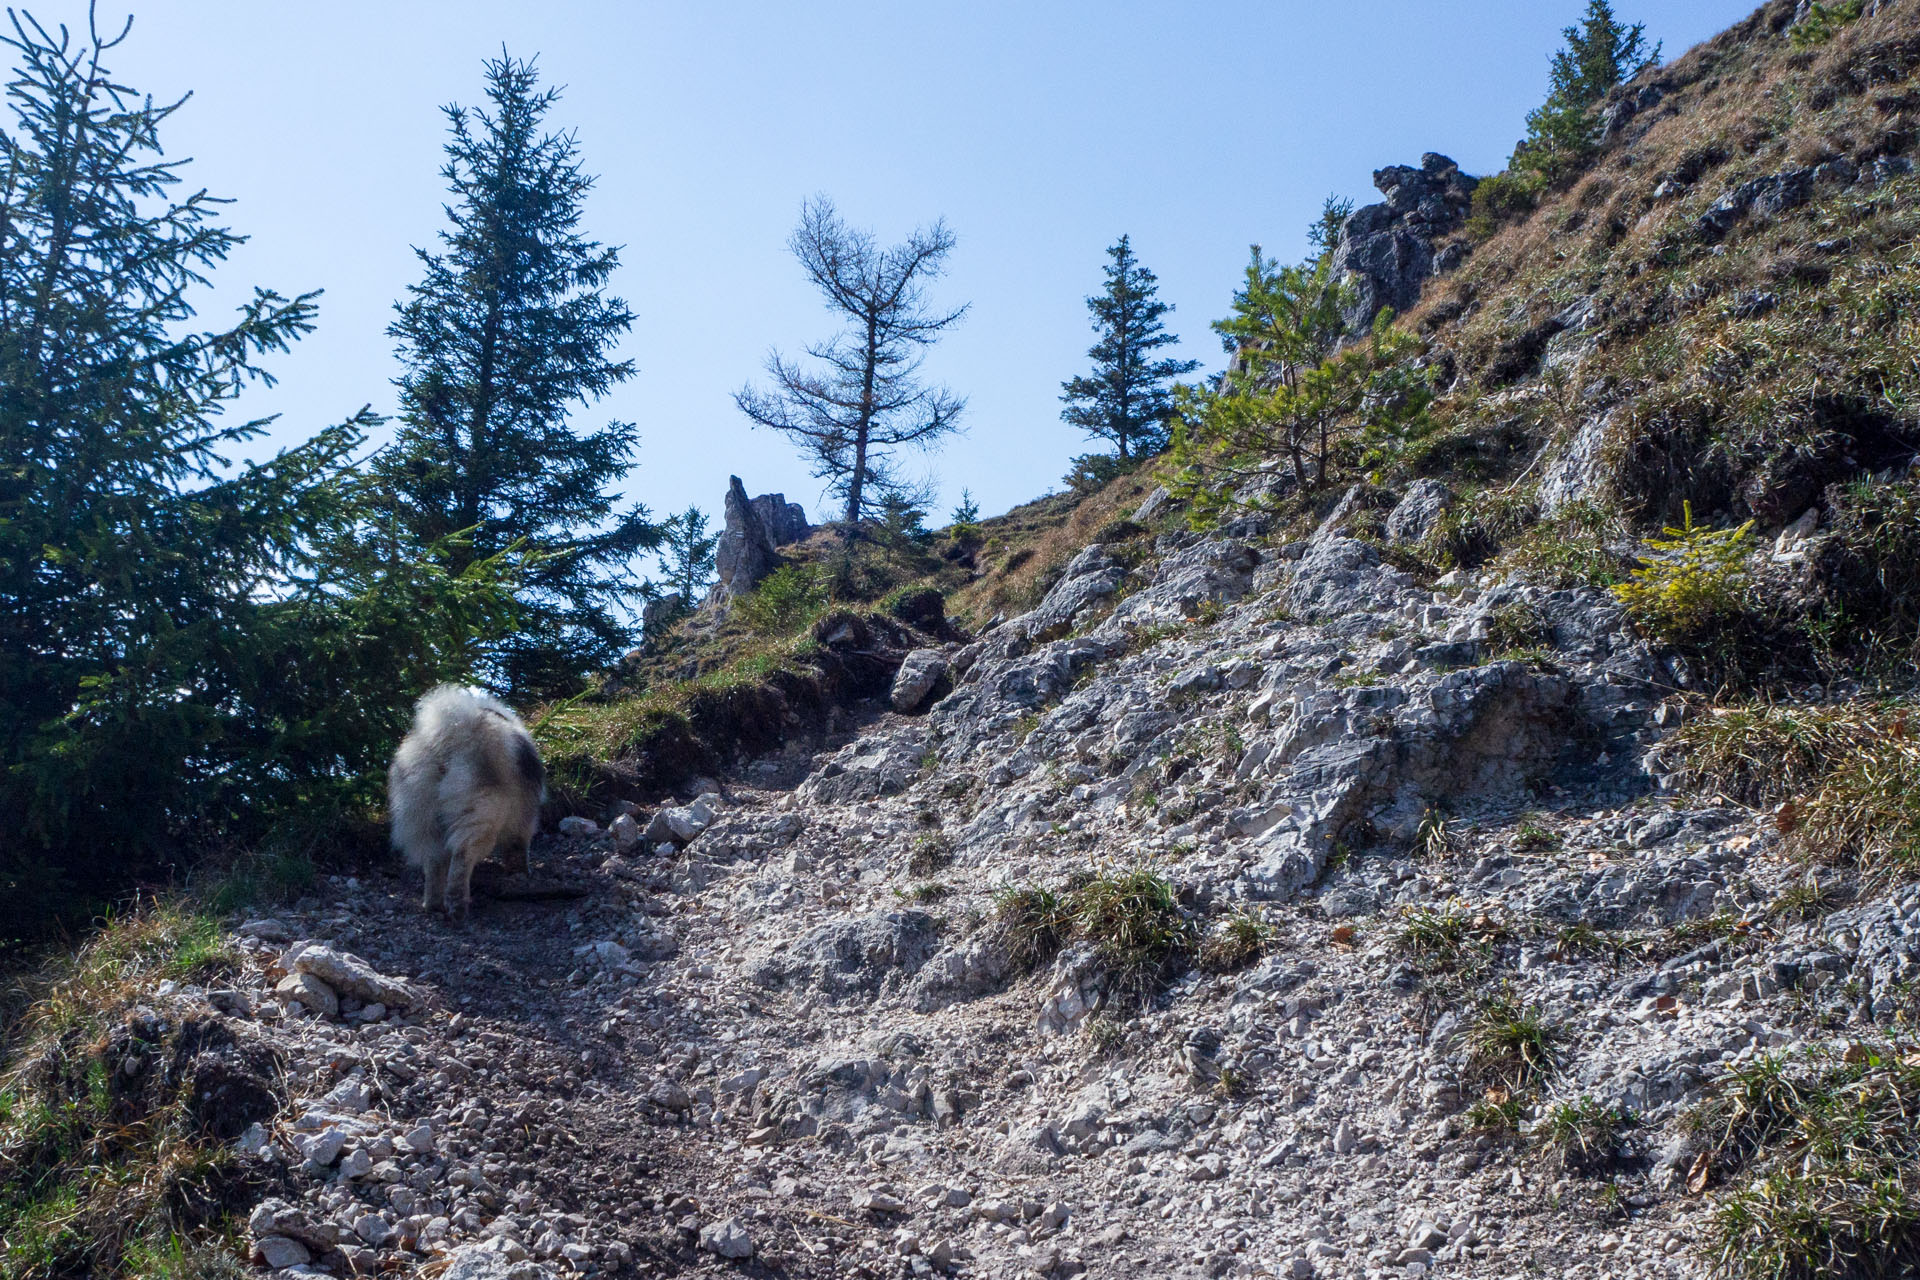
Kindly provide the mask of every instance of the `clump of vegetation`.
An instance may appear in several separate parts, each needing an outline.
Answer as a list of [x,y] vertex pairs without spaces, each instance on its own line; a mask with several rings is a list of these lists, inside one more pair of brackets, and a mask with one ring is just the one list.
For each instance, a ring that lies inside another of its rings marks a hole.
[[1821,918],[1838,907],[1842,899],[1840,894],[1829,884],[1823,884],[1816,875],[1809,874],[1802,882],[1788,887],[1768,906],[1767,913],[1770,919],[1801,922]]
[[1809,6],[1807,14],[1789,31],[1790,42],[1797,49],[1812,49],[1828,43],[1847,25],[1861,17],[1865,10],[1865,0],[1838,0],[1830,4],[1816,1]]
[[1076,921],[1064,894],[1042,887],[1008,887],[996,894],[994,900],[995,914],[1012,968],[1021,972],[1029,971],[1051,960],[1073,933]]
[[1920,1153],[1920,1058],[1912,1044],[1852,1044],[1843,1051],[1811,1050],[1792,1057],[1769,1055],[1731,1071],[1683,1122],[1705,1146],[1693,1170],[1695,1186],[1735,1176],[1745,1179],[1720,1197],[1713,1214],[1705,1251],[1723,1273],[1758,1280],[1792,1277],[1902,1275],[1920,1262],[1920,1197],[1910,1173]]
[[1618,1167],[1628,1156],[1622,1135],[1638,1123],[1633,1114],[1624,1108],[1603,1105],[1584,1095],[1577,1100],[1550,1108],[1536,1134],[1540,1142],[1565,1169],[1582,1174],[1602,1173]]
[[1427,858],[1441,858],[1453,856],[1461,850],[1461,843],[1444,813],[1437,807],[1430,807],[1423,815],[1416,831],[1414,842],[1416,850]]
[[1497,1086],[1489,1089],[1466,1110],[1465,1119],[1471,1130],[1492,1135],[1508,1135],[1516,1133],[1526,1110],[1526,1100],[1506,1089]]
[[1114,992],[1137,1002],[1146,999],[1197,947],[1200,935],[1196,922],[1181,905],[1172,883],[1154,872],[1143,868],[1087,879],[1062,892],[1034,886],[1005,889],[995,897],[996,915],[1012,966],[1023,972],[1048,961],[1069,941],[1078,938],[1093,944],[1103,977]]
[[205,1044],[222,1032],[162,1024],[132,1012],[160,980],[214,983],[240,960],[214,920],[179,905],[163,905],[104,927],[88,944],[31,983],[32,1005],[12,1030],[15,1067],[0,1078],[0,1278],[7,1280],[78,1275],[231,1275],[240,1267],[222,1248],[227,1194],[240,1174],[223,1118],[198,1105],[189,1082],[171,1076],[184,1067],[162,1065],[197,1034]]
[[816,573],[801,565],[787,564],[777,568],[763,579],[750,594],[736,601],[734,608],[754,633],[764,636],[787,636],[795,633],[815,620],[827,600],[827,589]]
[[1457,958],[1469,934],[1470,924],[1466,916],[1451,906],[1444,910],[1422,907],[1407,908],[1397,942],[1400,949],[1421,960],[1449,966]]
[[1500,606],[1489,612],[1486,619],[1488,645],[1496,655],[1550,646],[1555,638],[1551,621],[1538,604],[1527,600],[1516,600]]
[[1808,860],[1853,865],[1881,872],[1914,865],[1920,858],[1920,742],[1912,705],[1904,700],[1860,701],[1840,704],[1725,708],[1686,722],[1675,737],[1682,754],[1682,776],[1699,785],[1710,785],[1748,803],[1780,802],[1776,820],[1792,846]]
[[1201,968],[1214,973],[1228,973],[1244,968],[1260,958],[1270,944],[1273,929],[1257,916],[1244,911],[1234,913],[1207,935],[1200,945],[1197,960]]
[[1547,852],[1559,849],[1564,842],[1561,836],[1531,819],[1521,821],[1515,831],[1513,846],[1517,852]]
[[927,833],[916,838],[907,865],[908,874],[917,879],[927,878],[953,865],[954,855],[950,841],[945,836],[935,833]]
[[1254,246],[1242,289],[1234,296],[1234,314],[1213,326],[1238,357],[1217,389],[1181,387],[1172,454],[1180,469],[1173,487],[1202,521],[1216,518],[1236,504],[1235,491],[1251,483],[1267,484],[1276,454],[1290,467],[1293,488],[1305,495],[1326,490],[1340,466],[1356,466],[1364,448],[1425,433],[1432,396],[1431,372],[1417,362],[1422,344],[1383,311],[1363,340],[1341,345],[1347,335],[1343,312],[1353,301],[1353,288],[1334,276],[1330,251],[1298,266],[1282,267]]
[[1097,878],[1073,893],[1074,918],[1080,934],[1094,943],[1106,974],[1120,992],[1137,1000],[1150,995],[1177,962],[1192,954],[1199,930],[1180,904],[1173,885],[1163,877],[1143,868]]
[[1464,1032],[1471,1074],[1477,1079],[1494,1080],[1516,1093],[1553,1073],[1555,1066],[1553,1047],[1564,1036],[1560,1028],[1548,1020],[1540,1007],[1524,1005],[1509,992],[1504,991],[1482,998],[1467,1019]]

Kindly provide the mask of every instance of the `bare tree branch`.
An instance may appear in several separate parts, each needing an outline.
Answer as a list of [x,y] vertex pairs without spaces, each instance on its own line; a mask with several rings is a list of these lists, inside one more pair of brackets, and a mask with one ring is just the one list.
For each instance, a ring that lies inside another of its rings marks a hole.
[[734,396],[737,407],[756,425],[788,434],[811,460],[815,476],[829,480],[829,489],[846,500],[844,519],[851,527],[890,496],[909,494],[918,486],[899,479],[888,455],[901,447],[932,448],[940,438],[957,431],[966,400],[943,387],[928,387],[919,380],[924,350],[967,314],[966,304],[947,312],[932,309],[924,286],[940,276],[957,239],[942,219],[914,232],[904,243],[881,250],[870,232],[848,227],[825,196],[817,196],[803,203],[800,221],[789,240],[790,249],[845,327],[833,337],[807,345],[805,354],[823,368],[813,372],[772,353],[765,365],[772,389],[745,387]]

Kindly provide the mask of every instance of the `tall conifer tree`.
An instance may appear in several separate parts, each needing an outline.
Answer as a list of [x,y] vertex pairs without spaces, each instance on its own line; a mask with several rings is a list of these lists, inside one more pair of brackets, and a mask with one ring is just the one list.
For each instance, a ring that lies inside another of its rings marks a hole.
[[1165,329],[1161,318],[1174,308],[1157,297],[1157,277],[1136,260],[1126,235],[1109,248],[1105,291],[1086,300],[1099,339],[1088,353],[1095,365],[1091,376],[1079,376],[1063,383],[1063,420],[1092,436],[1112,443],[1122,459],[1157,453],[1166,446],[1168,419],[1173,409],[1171,380],[1199,368],[1198,360],[1154,359],[1153,353],[1179,340]]
[[531,557],[522,598],[526,628],[504,647],[498,674],[510,687],[530,693],[551,693],[575,684],[586,669],[610,661],[629,640],[629,624],[616,613],[633,555],[658,544],[659,532],[642,505],[618,512],[610,487],[628,473],[639,443],[634,425],[615,421],[592,433],[574,431],[568,417],[633,375],[634,365],[612,354],[634,319],[624,302],[606,292],[619,252],[585,237],[578,228],[593,179],[582,171],[577,136],[542,128],[559,91],[540,89],[534,65],[503,55],[484,64],[489,109],[445,108],[451,135],[442,172],[453,196],[439,250],[416,249],[424,273],[389,329],[406,370],[398,380],[402,412],[395,442],[377,464],[413,537],[423,545],[470,528],[470,539],[450,544],[456,563],[522,545]]

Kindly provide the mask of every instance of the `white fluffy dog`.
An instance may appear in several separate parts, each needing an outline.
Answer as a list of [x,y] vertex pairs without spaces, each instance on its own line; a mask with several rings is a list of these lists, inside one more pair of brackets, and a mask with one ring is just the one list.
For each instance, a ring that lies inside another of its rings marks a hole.
[[536,745],[516,713],[481,690],[447,684],[431,691],[417,703],[412,724],[389,769],[389,803],[393,846],[425,874],[424,909],[443,909],[455,924],[465,921],[471,897],[470,880],[475,864],[499,855],[510,870],[523,871],[544,795],[544,770]]

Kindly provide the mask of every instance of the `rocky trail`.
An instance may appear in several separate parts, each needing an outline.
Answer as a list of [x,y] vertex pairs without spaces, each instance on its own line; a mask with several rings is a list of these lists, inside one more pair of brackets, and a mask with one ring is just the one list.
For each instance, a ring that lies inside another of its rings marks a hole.
[[[1804,923],[1769,909],[1794,880],[1770,816],[1661,790],[1663,737],[1682,714],[1681,681],[1601,594],[1461,577],[1424,588],[1342,532],[1340,511],[1307,543],[1277,543],[1260,523],[1089,547],[1032,613],[904,664],[897,711],[871,705],[835,738],[752,763],[691,803],[564,825],[536,844],[531,875],[482,878],[464,930],[420,913],[416,885],[393,873],[327,881],[291,909],[240,929],[251,960],[233,992],[156,994],[215,1009],[285,1060],[287,1106],[239,1140],[278,1185],[250,1218],[256,1262],[281,1274],[648,1275],[1661,1276],[1701,1275],[1702,1160],[1680,1117],[1725,1070],[1773,1049],[1839,1044],[1903,1000],[1920,893],[1900,887]],[[1094,937],[1067,937],[1035,963],[998,904],[1012,887],[1072,884],[1145,866],[1175,885],[1202,959],[1165,965],[1140,1001]],[[1552,1147],[1537,1136],[1558,1103],[1623,1116],[1593,1147]],[[1223,962],[1206,959],[1234,921],[1257,921],[1259,942]],[[1434,493],[1411,493],[1389,524],[1416,525]]]

